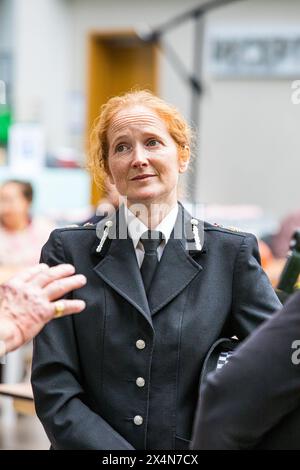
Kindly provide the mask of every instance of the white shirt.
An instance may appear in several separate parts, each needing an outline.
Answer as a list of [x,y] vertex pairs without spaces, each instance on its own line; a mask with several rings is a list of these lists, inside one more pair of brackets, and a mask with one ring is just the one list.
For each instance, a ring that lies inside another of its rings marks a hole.
[[[138,265],[141,267],[144,257],[144,248],[140,240],[141,235],[145,232],[149,230],[149,228],[127,208],[125,211],[129,235],[133,242],[134,247],[137,258]],[[176,204],[170,211],[167,215],[153,230],[160,231],[163,235],[163,239],[159,246],[157,250],[158,261],[160,261],[165,247],[169,239],[177,218],[178,212],[178,204]]]

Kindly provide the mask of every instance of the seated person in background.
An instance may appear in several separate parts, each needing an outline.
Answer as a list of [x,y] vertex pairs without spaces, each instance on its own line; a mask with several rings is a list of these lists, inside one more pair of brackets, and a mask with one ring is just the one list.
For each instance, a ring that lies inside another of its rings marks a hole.
[[34,265],[39,261],[40,252],[41,248],[46,241],[50,233],[54,228],[53,224],[44,219],[36,218],[32,218],[30,213],[33,197],[33,188],[29,182],[16,180],[8,180],[1,185],[0,192],[0,281],[6,279],[16,271],[23,267]]
[[272,237],[271,244],[271,248],[273,253],[276,258],[285,258],[289,249],[289,244],[295,230],[300,227],[300,209],[291,213],[284,218],[280,225],[278,232]]
[[205,384],[200,393],[199,402],[194,427],[192,449],[205,450],[219,449],[217,450],[267,449],[282,450],[287,449],[300,450],[300,291],[289,300],[281,310],[258,329],[240,346],[222,369],[208,374]]

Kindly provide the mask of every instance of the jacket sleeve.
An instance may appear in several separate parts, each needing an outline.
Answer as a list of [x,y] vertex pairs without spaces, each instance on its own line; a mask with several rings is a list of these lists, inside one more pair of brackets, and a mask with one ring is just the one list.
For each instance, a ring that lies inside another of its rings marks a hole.
[[276,442],[280,444],[280,435],[288,441],[288,434],[284,425],[289,423],[283,419],[293,417],[292,410],[299,409],[300,401],[300,375],[299,371],[300,355],[300,343],[299,339],[300,323],[300,293],[296,293],[284,307],[250,336],[234,353],[227,364],[220,370],[208,375],[206,383],[201,392],[194,427],[192,449],[235,449],[264,448],[265,443],[270,449]]
[[[72,315],[51,321],[34,340],[34,347],[32,371],[32,384],[34,395],[36,411],[44,427],[53,448],[57,449],[132,450],[132,446],[105,421],[85,404],[85,395],[81,380],[81,374]],[[63,247],[58,230],[54,230],[42,251],[41,260],[51,266],[69,261],[65,258]]]
[[236,258],[233,277],[233,299],[230,332],[231,335],[236,335],[239,339],[243,339],[272,314],[282,306],[266,274],[262,268],[260,262],[260,258],[257,241],[254,235],[247,234],[243,239]]

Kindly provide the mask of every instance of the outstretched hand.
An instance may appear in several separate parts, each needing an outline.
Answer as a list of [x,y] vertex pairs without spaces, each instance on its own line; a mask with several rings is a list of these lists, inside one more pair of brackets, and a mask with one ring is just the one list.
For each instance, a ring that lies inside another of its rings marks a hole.
[[60,316],[81,312],[85,307],[85,302],[81,300],[71,300],[65,299],[59,300],[59,304],[55,302],[66,294],[75,289],[79,289],[86,284],[86,277],[80,274],[74,274],[75,268],[71,265],[67,264],[63,264],[53,267],[49,267],[45,264],[41,264],[27,269],[17,274],[8,281],[0,286],[0,356],[5,353],[17,348],[31,339],[43,328],[45,324],[54,318],[59,311]]

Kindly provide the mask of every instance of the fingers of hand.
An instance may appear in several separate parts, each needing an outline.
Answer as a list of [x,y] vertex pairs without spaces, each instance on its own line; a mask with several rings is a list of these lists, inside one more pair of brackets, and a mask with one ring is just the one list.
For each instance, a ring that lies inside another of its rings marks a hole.
[[72,275],[75,271],[75,269],[72,265],[68,264],[59,264],[61,265],[54,266],[43,272],[38,273],[31,281],[32,284],[42,288],[46,286],[50,283],[59,279],[62,279]]
[[66,300],[64,299],[53,303],[53,318],[57,318],[71,314],[78,313],[82,312],[84,309],[86,305],[84,301],[80,300]]
[[10,282],[14,283],[27,282],[33,279],[39,274],[49,271],[49,267],[46,263],[41,263],[23,270],[22,271],[11,278]]
[[62,297],[74,289],[78,289],[82,287],[86,284],[86,277],[80,274],[75,275],[54,281],[50,283],[44,288],[44,292],[47,296],[50,301],[58,299]]

